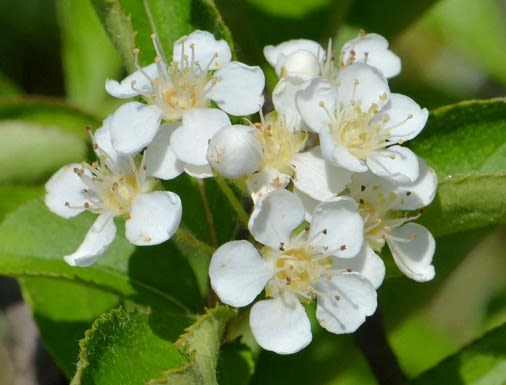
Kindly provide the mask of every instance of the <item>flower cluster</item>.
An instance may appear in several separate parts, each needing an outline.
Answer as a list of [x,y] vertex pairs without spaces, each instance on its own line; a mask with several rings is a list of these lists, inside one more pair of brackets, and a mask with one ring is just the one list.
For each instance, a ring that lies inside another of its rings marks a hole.
[[[250,329],[261,347],[282,354],[296,353],[311,341],[311,329],[304,305],[316,300],[316,318],[323,328],[335,334],[354,332],[377,308],[376,289],[383,283],[385,268],[380,252],[387,244],[397,266],[407,277],[420,282],[432,279],[435,273],[432,261],[436,243],[429,231],[414,221],[435,196],[437,181],[434,171],[403,144],[416,136],[424,127],[429,113],[407,96],[391,92],[387,80],[401,72],[401,61],[388,47],[388,43],[381,35],[360,33],[358,37],[345,44],[338,55],[310,40],[298,39],[263,48],[266,59],[280,78],[272,93],[273,111],[262,111],[265,80],[261,69],[232,61],[228,44],[203,31],[196,31],[174,43],[171,63],[167,62],[155,35],[153,40],[157,54],[153,64],[140,68],[122,81],[106,80],[106,90],[117,98],[141,97],[143,102],[129,101],[114,112],[92,136],[97,162],[90,164],[74,164],[63,167],[47,183],[46,205],[56,214],[69,219],[85,210],[100,214],[75,254],[64,257],[69,264],[82,266],[92,264],[115,238],[114,216],[125,218],[126,238],[135,245],[150,245],[167,241],[178,228],[182,209],[181,201],[175,193],[155,190],[157,179],[172,179],[185,172],[195,178],[207,178],[218,174],[229,179],[251,197],[254,206],[247,226],[252,240],[233,240],[220,246],[212,256],[209,268],[210,283],[221,301],[234,307],[243,307],[255,302],[250,311]],[[258,113],[258,121],[243,120],[243,124],[232,124],[229,115],[242,116]],[[264,291],[266,299],[254,301]]]

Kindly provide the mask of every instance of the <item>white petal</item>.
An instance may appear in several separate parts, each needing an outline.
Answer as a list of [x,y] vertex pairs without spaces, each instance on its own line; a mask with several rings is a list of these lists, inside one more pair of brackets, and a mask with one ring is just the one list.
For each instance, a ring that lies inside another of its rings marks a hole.
[[317,295],[317,304],[316,317],[321,326],[327,330],[336,334],[349,333],[356,331],[361,324],[365,321],[366,316],[370,316],[375,312],[377,305],[377,297],[375,289],[369,280],[357,273],[343,273],[335,276],[330,280],[323,280],[317,283],[317,287],[322,294]]
[[106,91],[112,96],[119,98],[130,98],[135,96],[147,94],[153,90],[152,82],[159,77],[158,66],[155,62],[135,72],[128,76],[120,82],[113,80],[107,79],[105,85]]
[[363,172],[367,170],[367,167],[364,161],[356,157],[344,146],[336,142],[332,135],[327,127],[322,127],[319,133],[320,141],[320,145],[322,156],[328,161],[338,167],[340,167],[353,172]]
[[273,269],[267,262],[262,259],[257,250],[252,244],[243,240],[238,241],[230,241],[219,247],[213,254],[209,267],[210,284],[222,302],[235,307],[240,307],[245,306],[252,302],[255,298],[263,289],[267,283],[273,276]]
[[402,184],[409,184],[415,182],[419,175],[419,166],[417,156],[410,150],[404,147],[394,145],[382,151],[373,152],[368,155],[366,162],[371,172],[379,176],[387,179],[395,183]]
[[295,103],[297,93],[308,86],[309,82],[293,77],[284,77],[278,82],[272,94],[272,99],[275,110],[283,117],[289,130],[293,131],[297,131],[305,129],[302,124],[302,119]]
[[308,86],[296,94],[296,106],[304,122],[315,132],[319,132],[321,128],[328,127],[333,123],[337,97],[337,90],[326,78],[316,78],[310,82]]
[[237,62],[231,62],[226,64],[214,73],[213,78],[216,83],[212,85],[206,96],[216,102],[221,109],[232,115],[248,115],[259,111],[264,103],[263,91],[265,84],[265,77],[260,67],[256,66],[250,66]]
[[174,178],[181,174],[184,170],[184,164],[176,156],[170,147],[170,138],[172,133],[175,129],[177,125],[165,124],[160,127],[158,132],[155,136],[151,144],[147,148],[144,157],[147,175],[165,180],[169,180]]
[[303,307],[296,298],[289,298],[289,300],[284,300],[281,298],[263,300],[258,302],[252,307],[250,315],[250,325],[253,335],[260,346],[265,349],[281,354],[291,354],[299,351],[308,345],[312,339],[310,323]]
[[428,112],[426,108],[421,109],[417,103],[407,96],[399,94],[392,93],[388,102],[379,113],[375,115],[371,122],[373,124],[377,122],[383,126],[383,130],[389,133],[389,140],[392,142],[397,142],[401,143],[417,136],[424,127],[428,118]]
[[49,210],[58,215],[64,218],[71,218],[79,214],[84,211],[84,205],[86,201],[86,197],[83,192],[87,187],[73,170],[77,168],[80,169],[81,165],[77,163],[73,163],[62,167],[49,179],[45,185],[46,192],[45,199],[45,203]]
[[277,189],[284,188],[287,186],[291,179],[289,175],[280,172],[276,169],[270,168],[266,168],[257,173],[254,174],[249,177],[246,182],[249,191],[250,191],[252,199],[255,203],[262,197]]
[[366,242],[364,242],[361,250],[355,257],[347,259],[338,258],[336,264],[336,268],[345,268],[351,271],[359,273],[370,281],[376,290],[382,283],[385,276],[385,266],[383,261]]
[[262,146],[255,136],[255,129],[249,126],[237,125],[230,125],[222,128],[212,137],[207,150],[207,159],[210,165],[226,177],[231,178],[238,178],[256,171],[263,157],[263,150]]
[[353,199],[345,197],[336,197],[318,205],[312,215],[312,220],[310,228],[310,232],[311,244],[321,249],[328,255],[335,255],[342,258],[351,258],[358,254],[361,249],[364,238],[363,233],[364,227],[362,218],[358,211],[357,205]]
[[390,234],[395,238],[387,236],[387,241],[391,252],[398,267],[406,276],[416,281],[423,282],[431,280],[435,275],[435,270],[432,264],[432,260],[435,249],[435,241],[431,233],[424,227],[415,223],[408,223],[400,227],[392,230]]
[[406,185],[400,185],[396,187],[395,193],[397,194],[398,198],[392,206],[393,209],[408,210],[415,210],[430,205],[436,194],[438,181],[435,171],[431,168],[420,158],[418,158],[419,168],[419,176],[414,183]]
[[400,73],[401,69],[401,63],[400,58],[388,49],[388,43],[386,39],[380,35],[373,33],[361,34],[356,38],[346,43],[341,50],[341,60],[345,66],[354,62],[359,62],[366,63],[381,70],[385,77],[390,78]]
[[387,103],[390,93],[387,80],[376,68],[362,63],[356,63],[346,67],[338,74],[338,86],[339,101],[344,106],[353,106],[351,107],[360,106],[362,112],[367,112],[373,106],[380,108]]
[[215,133],[225,126],[230,125],[230,121],[227,115],[223,111],[213,108],[197,109],[191,110],[184,114],[183,118],[182,125],[173,132],[170,139],[170,145],[172,150],[181,161],[192,165],[201,166],[208,165],[206,155],[209,141]]
[[321,155],[319,146],[307,152],[297,154],[292,162],[295,169],[295,174],[293,178],[294,185],[300,190],[304,192],[313,198],[322,201],[329,199],[342,192],[345,188],[351,177],[351,172],[345,169],[336,167],[327,162]]
[[126,237],[132,244],[141,246],[159,244],[169,239],[175,233],[179,226],[182,213],[182,206],[181,201],[178,195],[174,193],[165,191],[155,191],[141,194],[133,199],[128,219],[125,224]]
[[77,250],[72,254],[65,256],[64,258],[67,263],[72,266],[88,266],[92,264],[102,255],[112,242],[114,240],[116,233],[116,227],[114,223],[113,216],[109,213],[104,213],[99,215],[86,235],[85,238]]
[[299,77],[303,79],[310,79],[320,75],[321,69],[320,62],[315,54],[306,50],[298,50],[285,57],[281,68],[278,70],[281,77]]
[[189,164],[185,164],[184,167],[184,171],[189,175],[192,177],[200,179],[211,177],[213,176],[213,172],[211,166],[209,165],[198,166]]
[[97,129],[93,134],[93,140],[94,144],[97,148],[95,152],[99,151],[100,153],[105,154],[115,162],[119,155],[116,150],[112,147],[111,136],[111,128],[112,114],[104,119],[102,126]]
[[304,207],[305,211],[305,219],[307,222],[311,222],[312,218],[312,214],[316,208],[321,202],[321,201],[311,198],[310,196],[303,192],[299,190],[295,186],[293,190],[293,192],[301,201]]
[[291,233],[304,220],[304,207],[298,198],[292,193],[286,190],[280,189],[272,192],[258,200],[250,217],[248,225],[250,232],[257,241],[263,244],[275,249],[279,248],[281,243],[287,244]]
[[150,143],[160,127],[160,123],[162,116],[162,112],[157,106],[151,105],[147,105],[137,102],[129,102],[119,107],[111,116],[111,139],[112,147],[120,153],[132,155],[140,151]]
[[212,34],[206,31],[196,30],[189,35],[181,38],[174,44],[172,61],[179,63],[179,67],[183,68],[186,62],[185,57],[191,63],[193,58],[193,64],[198,63],[201,68],[211,70],[216,69],[227,63],[231,60],[231,51],[226,41],[222,40],[216,40]]
[[283,66],[286,57],[299,50],[308,51],[317,57],[320,62],[323,62],[325,55],[325,51],[321,45],[314,41],[303,39],[295,39],[280,43],[276,46],[270,45],[264,47],[263,52],[265,57],[269,64],[277,70],[277,75],[280,76],[280,71]]

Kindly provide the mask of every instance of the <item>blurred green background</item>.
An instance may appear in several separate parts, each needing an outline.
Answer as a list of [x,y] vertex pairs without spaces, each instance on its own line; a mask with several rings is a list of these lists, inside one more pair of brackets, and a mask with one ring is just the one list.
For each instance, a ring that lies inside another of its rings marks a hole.
[[[506,2],[498,0],[453,0],[409,2],[395,1],[355,3],[323,0],[275,1],[269,0],[216,0],[236,39],[239,58],[251,64],[261,64],[261,44],[277,43],[286,38],[318,38],[325,47],[325,37],[337,32],[335,47],[355,36],[359,28],[382,34],[389,38],[392,49],[402,58],[403,68],[401,75],[390,82],[393,92],[405,93],[429,109],[463,100],[504,96],[506,87]],[[53,137],[37,131],[37,119],[55,115],[52,111],[32,115],[31,123],[13,131],[10,112],[11,101],[33,101],[38,107],[49,100],[68,103],[79,112],[80,118],[69,123],[59,110],[58,121],[63,125],[96,125],[119,104],[106,94],[103,86],[106,77],[119,79],[124,73],[120,60],[88,2],[65,0],[2,0],[0,4],[0,132],[4,138],[0,142],[0,190],[5,201],[0,203],[2,215],[17,202],[27,198],[5,193],[13,184],[22,184],[28,197],[40,194],[40,185],[59,165],[82,158],[86,151],[80,144],[58,134]],[[506,320],[506,227],[499,227],[465,235],[459,234],[445,241],[445,251],[449,258],[467,255],[454,271],[438,270],[439,260],[434,260],[438,274],[434,282],[419,285],[404,278],[393,278],[380,289],[380,306],[383,310],[390,340],[403,368],[410,377],[417,375],[486,331]],[[352,338],[325,335],[329,342],[316,344],[301,354],[312,358],[325,384],[375,384],[360,354],[352,345]],[[273,366],[286,379],[296,358],[280,357],[265,353],[260,357],[259,368]],[[414,301],[425,304],[405,316],[397,317],[410,298],[397,302],[392,300],[399,290],[414,296],[427,296],[428,301]],[[335,351],[327,345],[338,343],[348,351],[349,362],[339,370],[325,368]],[[323,30],[312,28],[324,17],[337,22],[347,20],[338,28]],[[34,160],[43,164],[20,176],[16,174],[29,162],[26,153],[36,153]],[[0,384],[10,384],[15,368],[5,364],[0,371]],[[0,339],[9,340],[9,329],[0,313]],[[12,346],[0,347],[0,362],[7,362]],[[319,12],[330,4],[335,13],[329,16]],[[253,383],[267,384],[259,373]],[[245,20],[239,11],[252,13],[252,17]],[[382,7],[389,8],[388,20],[382,12]],[[270,370],[269,383],[277,383]],[[299,376],[293,383],[303,383]],[[430,287],[439,288],[435,295]],[[267,40],[276,35],[276,41]]]

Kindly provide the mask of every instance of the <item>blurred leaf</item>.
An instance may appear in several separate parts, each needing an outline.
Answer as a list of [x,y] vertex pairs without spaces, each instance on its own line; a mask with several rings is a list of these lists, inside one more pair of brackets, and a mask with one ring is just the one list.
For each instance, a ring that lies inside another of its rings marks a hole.
[[12,96],[16,96],[22,93],[22,91],[15,83],[2,73],[0,73],[0,97]]
[[268,0],[245,0],[269,14],[287,17],[302,17],[306,14],[316,9],[329,5],[332,0],[301,0],[297,1],[285,0],[272,1]]
[[[80,357],[76,374],[72,381],[72,385],[108,385],[112,384],[133,385],[143,384],[164,369],[179,367],[183,361],[183,357],[171,341],[175,340],[181,331],[188,323],[188,319],[180,314],[174,313],[170,310],[158,315],[155,320],[148,309],[137,308],[130,310],[120,308],[111,311],[100,317],[86,333],[85,337],[80,343]],[[156,324],[158,334],[152,329]]]
[[458,353],[448,358],[410,383],[414,385],[444,385],[448,384],[465,385],[503,385],[506,380],[506,325],[503,325],[495,329],[462,350]]
[[62,55],[65,79],[66,94],[69,100],[83,108],[96,112],[104,112],[103,104],[107,96],[104,85],[106,78],[116,78],[120,73],[121,65],[119,57],[96,15],[89,0],[76,1],[72,0],[57,0],[56,5],[62,40]]
[[263,53],[263,46],[270,44],[277,44],[285,40],[303,38],[312,39],[322,43],[326,46],[329,38],[334,36],[340,24],[346,16],[350,0],[319,0],[287,1],[245,0],[241,1],[231,0],[216,0],[219,9],[232,32],[238,48],[238,56],[243,60],[251,64],[258,64],[264,62]]
[[436,5],[424,22],[433,31],[437,31],[440,41],[446,42],[447,46],[462,53],[478,67],[483,69],[494,78],[506,85],[506,72],[504,63],[506,63],[506,25],[504,21],[506,17],[506,9],[501,2],[493,0],[476,1],[472,0],[445,0]]
[[454,336],[445,331],[428,316],[419,312],[415,312],[412,316],[392,331],[389,335],[389,341],[394,352],[401,366],[407,377],[412,378],[431,367],[450,354],[454,352],[457,346],[454,340]]
[[225,38],[231,44],[231,37],[229,31],[223,23],[219,14],[212,0],[174,0],[169,2],[161,0],[91,0],[109,35],[119,51],[128,71],[136,70],[132,51],[135,47],[140,49],[140,64],[145,65],[152,63],[156,54],[152,43],[151,34],[156,32],[161,42],[165,55],[169,61],[172,56],[172,45],[178,39],[196,29],[204,29],[212,33],[218,38]]
[[[195,312],[201,310],[201,299],[195,279],[186,259],[179,254],[170,243],[144,248],[136,248],[125,239],[123,225],[118,226],[118,235],[109,249],[94,265],[86,268],[70,267],[63,261],[63,256],[72,252],[78,247],[96,217],[89,213],[84,213],[73,219],[67,220],[52,214],[40,200],[29,202],[10,214],[0,226],[0,270],[3,274],[18,277],[46,277],[62,282],[73,282],[89,288],[94,288],[144,305],[163,306],[177,312]],[[72,311],[69,307],[61,311]]]
[[186,385],[195,384],[218,385],[216,374],[221,339],[225,329],[225,325],[235,313],[233,309],[223,306],[219,306],[209,310],[187,329],[185,334],[180,337],[175,344],[183,353],[186,358],[184,364],[176,369],[167,371],[160,377],[149,382],[150,385]]
[[323,330],[319,327],[313,331],[313,340],[310,345],[297,354],[289,355],[280,355],[267,351],[261,350],[256,370],[250,385],[291,385],[300,384],[323,385],[372,385],[377,384],[365,360],[356,346],[352,335],[336,335]]
[[366,30],[366,32],[374,32],[382,34],[389,39],[393,38],[423,15],[432,5],[436,3],[436,0],[422,0],[414,2],[408,2],[400,0],[386,0],[382,1],[354,1],[350,9],[347,22]]
[[420,222],[426,225],[437,236],[468,230],[506,221],[506,146],[506,99],[499,98],[486,101],[468,101],[434,110],[426,127],[418,137],[410,143],[410,148],[436,170],[439,180],[438,195],[422,216]]
[[40,197],[43,193],[43,186],[16,186],[0,185],[0,222],[4,219],[7,214],[12,211],[18,207],[22,204],[32,199]]
[[0,130],[2,137],[0,156],[0,182],[28,182],[39,181],[65,163],[82,160],[87,152],[86,139],[88,135],[84,127],[89,124],[98,125],[97,120],[92,116],[59,102],[46,99],[5,99],[0,101]]
[[416,283],[401,274],[397,277],[385,280],[379,290],[379,308],[382,309],[386,324],[388,329],[393,329],[408,316],[420,309],[432,300],[432,299],[446,283],[451,273],[464,259],[468,255],[469,251],[481,241],[489,234],[490,228],[470,230],[466,232],[451,234],[437,239],[435,254],[433,260],[436,272],[436,277],[432,280],[422,284]]

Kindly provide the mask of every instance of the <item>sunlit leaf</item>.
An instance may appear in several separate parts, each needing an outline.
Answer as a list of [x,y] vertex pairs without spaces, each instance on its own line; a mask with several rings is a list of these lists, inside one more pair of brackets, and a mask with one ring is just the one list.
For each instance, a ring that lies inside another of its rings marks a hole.
[[506,325],[503,325],[495,329],[454,355],[448,358],[410,383],[414,385],[441,385],[451,384],[474,385],[502,385],[506,379]]
[[119,76],[121,67],[120,59],[109,38],[106,34],[89,0],[73,1],[57,0],[56,5],[62,40],[62,57],[64,70],[66,94],[68,99],[77,105],[91,111],[104,112],[104,103],[108,98],[104,87],[106,78],[115,78]]
[[420,222],[426,225],[437,236],[483,227],[495,223],[506,223],[506,148],[506,99],[494,99],[486,101],[476,101],[464,102],[435,110],[431,115],[428,123],[422,134],[410,143],[410,147],[432,167],[436,170],[439,180],[438,194],[435,200],[422,216]]
[[130,385],[143,384],[162,370],[169,368],[177,368],[183,363],[183,357],[172,341],[176,340],[178,335],[189,322],[188,318],[177,313],[167,312],[154,313],[148,309],[136,308],[129,310],[120,308],[111,311],[100,317],[86,333],[85,337],[80,343],[80,354],[77,372],[72,381],[72,385],[100,385],[119,384]]
[[218,357],[221,343],[221,339],[224,332],[226,323],[235,313],[231,308],[220,306],[209,310],[187,329],[185,333],[179,338],[175,344],[183,353],[186,359],[183,365],[175,369],[166,371],[162,376],[149,382],[149,385],[184,385],[197,384],[218,385],[216,374],[218,363]]
[[86,125],[98,126],[99,122],[92,116],[55,100],[39,99],[5,99],[0,101],[0,130],[2,137],[0,156],[0,182],[30,182],[42,180],[63,164],[84,159],[87,151],[86,139],[88,135],[85,129]]
[[86,212],[73,219],[67,220],[52,214],[39,199],[27,203],[8,216],[0,227],[0,270],[3,274],[18,277],[47,277],[64,282],[70,281],[146,305],[163,303],[166,308],[172,307],[175,311],[192,312],[199,311],[201,299],[195,279],[191,270],[185,259],[167,242],[161,245],[142,248],[136,248],[123,237],[124,229],[118,220],[118,235],[109,249],[94,265],[86,268],[70,267],[63,261],[63,256],[74,251],[81,242],[96,216]]
[[196,29],[203,29],[215,34],[216,38],[226,38],[231,44],[231,37],[229,31],[223,23],[216,9],[212,0],[180,0],[167,2],[162,0],[92,0],[93,4],[109,35],[121,54],[127,70],[132,71],[136,69],[132,51],[135,47],[140,49],[140,64],[145,65],[152,63],[156,55],[153,45],[151,35],[155,32],[159,37],[165,55],[170,60],[172,53],[172,45],[178,39]]
[[95,287],[86,285],[81,282],[64,281],[57,278],[32,277],[19,279],[23,292],[23,297],[31,308],[40,333],[44,341],[44,346],[67,377],[71,378],[75,372],[78,359],[79,348],[77,342],[84,337],[85,331],[91,327],[93,321],[103,313],[116,306],[122,301],[121,296]]

